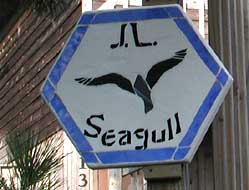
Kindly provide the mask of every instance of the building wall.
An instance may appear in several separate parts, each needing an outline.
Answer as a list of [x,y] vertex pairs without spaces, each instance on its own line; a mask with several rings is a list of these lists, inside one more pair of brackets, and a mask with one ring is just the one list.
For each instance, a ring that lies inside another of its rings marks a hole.
[[210,43],[232,75],[234,79],[233,86],[227,96],[223,105],[218,114],[214,123],[215,127],[213,131],[213,137],[214,149],[213,153],[214,157],[214,163],[215,189],[224,190],[244,190],[249,189],[249,141],[248,108],[249,104],[248,99],[248,80],[249,75],[248,71],[249,61],[249,56],[248,52],[249,48],[249,43],[248,39],[249,35],[249,2],[246,0],[226,0],[219,1],[213,0],[209,0],[210,20],[209,18],[210,28]]
[[[0,173],[4,174],[8,169],[6,166],[7,159],[6,154],[6,146],[5,139],[6,135],[20,128],[28,130],[32,129],[37,134],[44,138],[54,134],[62,134],[66,142],[63,150],[66,156],[64,160],[61,176],[64,182],[63,189],[75,190],[81,188],[92,190],[98,188],[94,188],[93,178],[98,178],[98,172],[91,171],[86,168],[84,168],[79,155],[63,133],[59,124],[50,110],[40,96],[40,89],[43,82],[70,34],[70,33],[81,14],[81,3],[75,1],[69,9],[53,22],[47,17],[39,17],[27,11],[20,16],[5,37],[0,42]],[[93,8],[98,8],[105,1],[94,1]],[[103,172],[99,172],[103,176],[107,175]]]
[[64,16],[55,24],[46,18],[39,17],[32,14],[28,11],[23,14],[9,33],[1,43],[0,46],[0,63],[1,67],[0,86],[0,161],[5,157],[4,151],[6,147],[4,140],[4,137],[9,133],[19,128],[23,128],[27,129],[31,128],[39,133],[41,133],[45,136],[60,129],[59,125],[52,114],[49,109],[44,103],[40,96],[40,87],[65,42],[77,19],[81,14],[80,6],[76,4],[69,9],[68,9]]

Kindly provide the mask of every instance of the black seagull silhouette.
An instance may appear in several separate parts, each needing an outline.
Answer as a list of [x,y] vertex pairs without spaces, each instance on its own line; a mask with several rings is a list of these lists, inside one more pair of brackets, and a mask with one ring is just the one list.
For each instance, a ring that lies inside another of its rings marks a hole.
[[134,85],[132,86],[131,81],[119,74],[115,73],[110,73],[99,77],[93,78],[83,78],[85,77],[75,78],[74,80],[81,84],[89,86],[95,86],[109,84],[115,84],[120,88],[129,92],[137,95],[143,99],[144,105],[145,113],[147,113],[152,110],[153,106],[153,104],[151,98],[151,91],[152,89],[163,74],[177,65],[181,62],[182,62],[187,53],[187,49],[183,49],[183,50],[176,52],[174,56],[166,60],[161,61],[152,66],[150,70],[148,72],[146,78],[146,80],[143,79],[141,75],[137,75]]

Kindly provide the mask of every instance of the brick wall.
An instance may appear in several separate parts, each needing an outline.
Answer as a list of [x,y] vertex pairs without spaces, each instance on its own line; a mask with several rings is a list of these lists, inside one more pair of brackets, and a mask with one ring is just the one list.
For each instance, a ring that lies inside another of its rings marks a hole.
[[54,22],[52,22],[46,17],[39,17],[32,14],[29,10],[23,14],[5,37],[0,44],[0,63],[1,67],[0,76],[0,160],[3,160],[6,156],[5,152],[6,146],[4,138],[7,134],[19,128],[32,129],[38,133],[40,133],[45,137],[61,129],[51,112],[40,96],[40,88],[51,67],[55,61],[77,20],[81,14],[81,9],[79,3],[74,3],[63,15]]

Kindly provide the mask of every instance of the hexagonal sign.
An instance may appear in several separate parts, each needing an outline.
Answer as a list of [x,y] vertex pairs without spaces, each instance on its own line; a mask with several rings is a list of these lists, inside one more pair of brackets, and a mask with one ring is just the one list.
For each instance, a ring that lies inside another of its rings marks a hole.
[[90,168],[130,166],[190,161],[194,155],[232,83],[232,78],[207,43],[202,39],[189,20],[178,5],[165,6],[146,7],[127,9],[88,12],[82,15],[64,48],[50,72],[42,88],[41,93],[46,102],[51,108],[64,129]]

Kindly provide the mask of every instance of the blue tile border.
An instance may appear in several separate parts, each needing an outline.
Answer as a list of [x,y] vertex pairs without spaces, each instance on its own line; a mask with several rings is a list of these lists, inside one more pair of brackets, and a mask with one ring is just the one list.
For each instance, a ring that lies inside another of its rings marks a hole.
[[155,8],[146,9],[144,8],[132,10],[126,9],[120,10],[119,12],[115,11],[105,11],[97,13],[87,13],[85,14],[80,18],[79,25],[100,24],[99,23],[103,24],[104,23],[123,22],[138,21],[154,19],[178,18],[182,18],[184,17],[182,13],[179,9],[178,7],[153,7]]
[[[125,9],[118,12],[116,11],[89,12],[83,14],[62,52],[58,58],[54,66],[51,70],[48,77],[41,90],[41,95],[52,109],[63,127],[71,139],[86,162],[91,165],[103,165],[120,164],[126,165],[130,163],[146,163],[172,161],[180,161],[185,159],[189,152],[193,141],[198,132],[199,129],[214,103],[216,99],[228,80],[228,76],[224,69],[220,69],[220,67],[212,56],[207,48],[203,43],[181,11],[178,6],[166,7],[158,7],[135,9]],[[66,68],[73,56],[84,36],[87,31],[89,25],[94,24],[120,22],[126,22],[146,20],[150,20],[151,19],[173,19],[177,26],[192,45],[195,50],[212,74],[216,77],[217,81],[213,85],[194,118],[189,129],[184,137],[177,147],[171,147],[156,149],[120,151],[104,152],[94,152],[91,146],[78,127],[62,102],[55,92],[58,83]]]
[[190,149],[190,147],[186,147],[188,148],[178,148],[174,156],[174,160],[183,160],[189,151]]
[[210,90],[207,96],[200,107],[197,113],[192,122],[188,131],[182,140],[179,145],[180,147],[185,146],[190,146],[192,143],[194,138],[198,132],[199,129],[202,123],[206,117],[211,108],[222,89],[219,83],[216,81]]
[[216,75],[219,71],[220,67],[219,66],[206,48],[201,40],[195,32],[193,28],[190,24],[186,19],[174,19],[175,22],[179,28],[183,33],[192,45],[195,50],[211,72],[216,76]]
[[80,19],[78,24],[81,25],[88,25],[92,23],[92,21],[94,18],[96,14],[92,13],[85,13],[87,14],[83,14]]
[[91,163],[92,164],[98,164],[99,162],[95,154],[91,152],[89,152],[83,151],[85,152],[81,152],[83,153],[81,154],[84,159],[85,162],[89,164]]
[[153,19],[162,19],[169,18],[169,16],[166,9],[164,8],[153,8],[151,9],[142,9],[130,10],[126,9],[122,10],[119,12],[115,11],[111,12],[102,12],[98,14],[97,13],[95,17],[91,22],[91,24],[108,23],[118,22],[139,21]]
[[141,150],[123,151],[103,152],[98,152],[96,153],[98,157],[102,162],[103,164],[120,163],[129,163],[148,162],[154,162],[158,161],[159,162],[167,160],[170,160],[173,156],[174,153],[176,149],[174,148],[162,148],[164,149],[159,149]]
[[54,88],[48,80],[47,80],[44,85],[42,90],[41,94],[46,101],[46,102],[50,102],[54,96],[54,92],[55,90]]
[[49,75],[49,78],[55,87],[56,86],[65,70],[68,64],[76,50],[82,39],[88,27],[78,26],[74,31],[71,36],[69,41],[68,41],[61,54],[57,60]]
[[178,7],[168,7],[167,6],[166,11],[169,15],[171,18],[183,18],[184,17],[182,12],[180,11]]
[[225,69],[222,69],[219,74],[217,78],[218,82],[219,81],[224,87],[228,79],[228,76],[224,70]]
[[57,95],[55,95],[51,101],[50,104],[55,112],[58,119],[64,127],[64,128],[69,135],[70,133],[71,140],[76,144],[79,151],[91,151],[92,149],[92,148],[86,139],[83,135],[80,130],[76,125],[72,118],[68,112],[66,108]]

